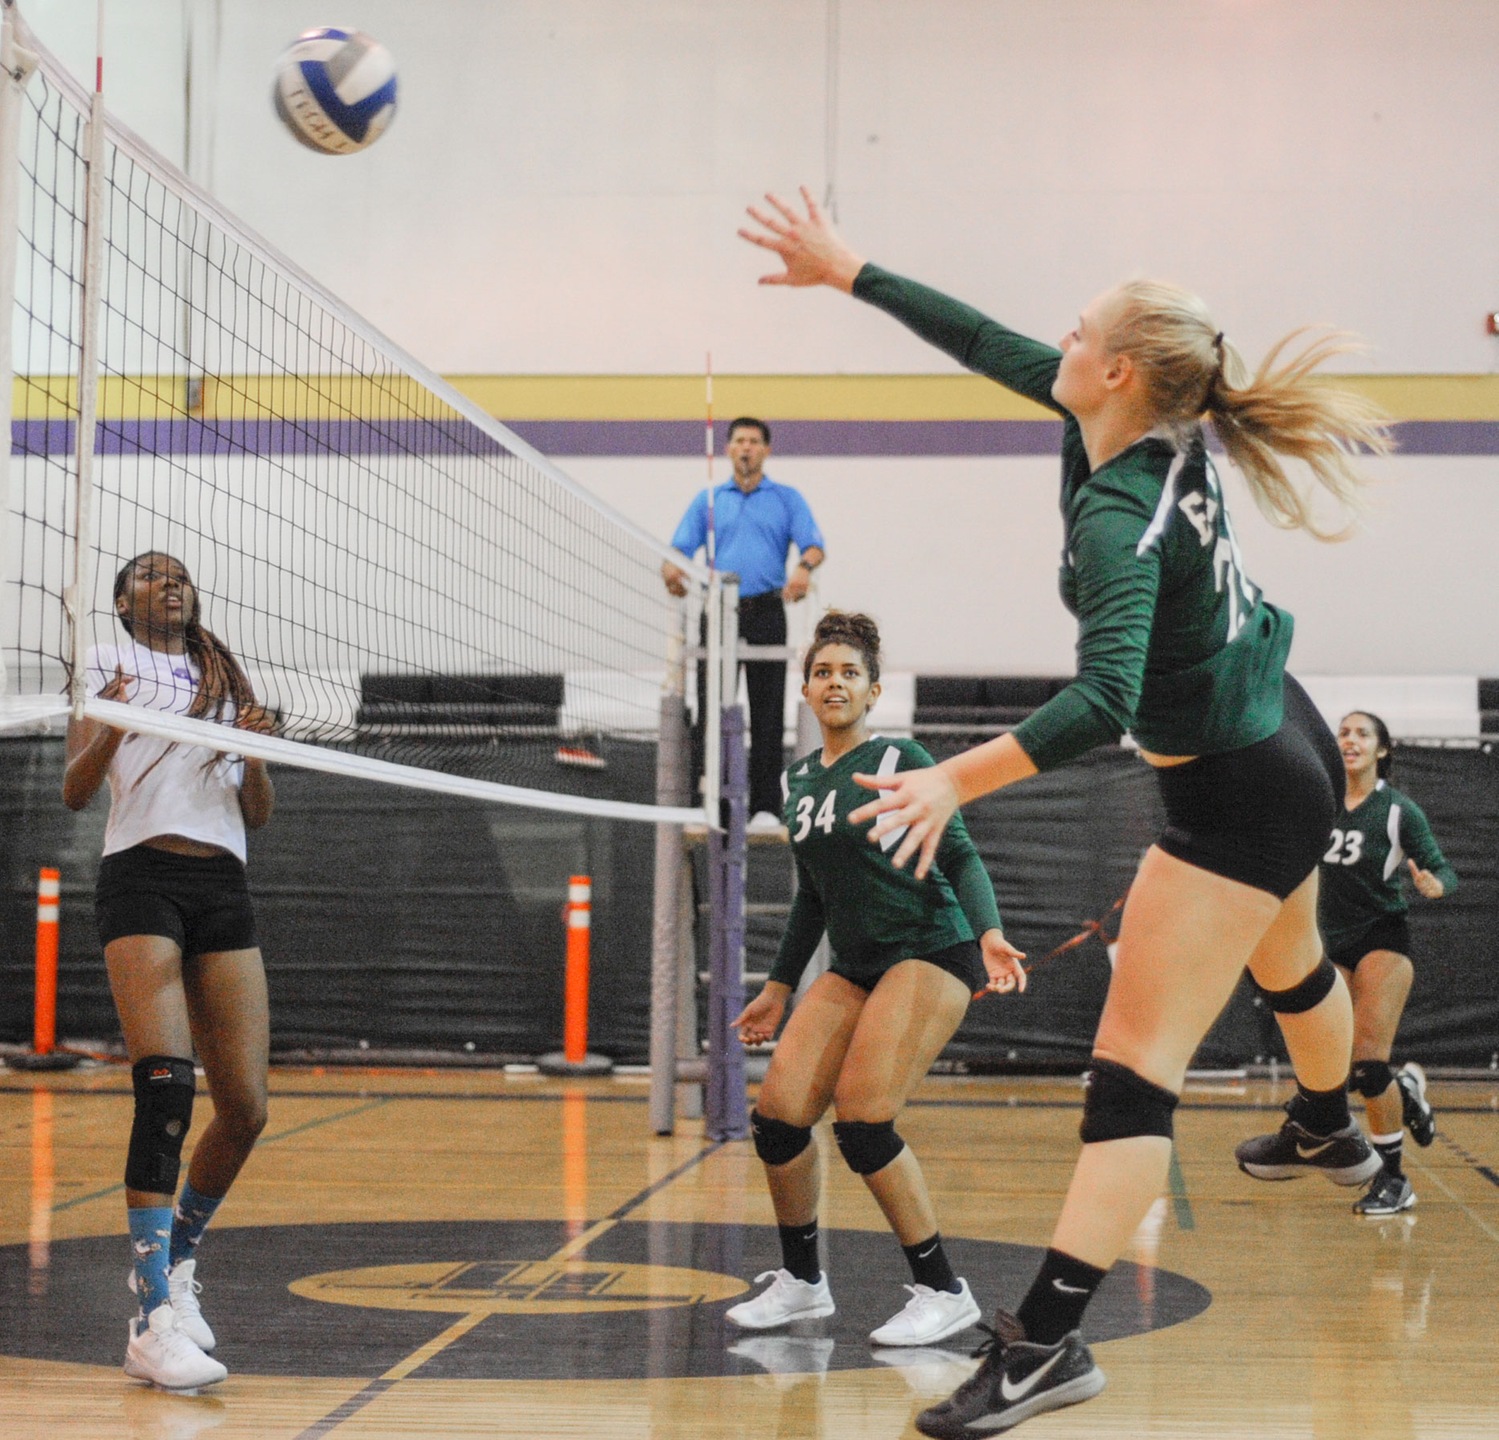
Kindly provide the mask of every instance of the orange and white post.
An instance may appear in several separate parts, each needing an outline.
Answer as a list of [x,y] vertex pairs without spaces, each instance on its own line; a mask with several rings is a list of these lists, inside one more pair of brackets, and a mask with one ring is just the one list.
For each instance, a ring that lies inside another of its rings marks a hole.
[[568,898],[563,912],[566,929],[566,952],[564,986],[563,1049],[537,1057],[537,1066],[543,1073],[555,1075],[602,1075],[612,1071],[612,1062],[606,1057],[587,1053],[592,915],[592,895],[591,876],[575,875],[569,879]]
[[60,872],[54,868],[42,868],[39,875],[35,961],[34,1051],[38,1055],[50,1055],[56,1047],[60,898]]
[[566,960],[564,1006],[564,1058],[569,1065],[582,1065],[587,1054],[588,1016],[590,981],[591,919],[591,876],[570,876],[566,912]]

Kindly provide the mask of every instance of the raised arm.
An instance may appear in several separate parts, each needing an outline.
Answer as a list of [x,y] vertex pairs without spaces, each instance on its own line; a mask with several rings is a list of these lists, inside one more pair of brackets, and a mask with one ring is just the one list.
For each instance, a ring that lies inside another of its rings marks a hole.
[[1064,413],[1050,395],[1061,357],[1059,350],[1011,331],[976,310],[937,291],[869,264],[842,240],[806,188],[801,187],[804,215],[776,196],[767,196],[768,209],[751,206],[748,212],[761,229],[741,228],[740,237],[781,257],[785,270],[761,277],[760,284],[802,286],[824,285],[850,293],[892,315],[929,343],[967,367],[1056,412]]
[[[62,792],[65,805],[74,812],[86,808],[104,782],[114,757],[125,737],[125,732],[95,720],[69,718],[66,743],[66,761]],[[123,702],[128,699],[129,686],[135,677],[125,675],[122,667],[117,664],[114,674],[97,693],[96,698]]]
[[[275,799],[274,788],[265,761],[247,756],[243,762],[244,768],[239,797],[241,810],[246,826],[250,830],[258,829],[267,824],[274,810]],[[261,705],[247,706],[236,718],[235,724],[239,728],[270,735],[275,730],[275,717]]]

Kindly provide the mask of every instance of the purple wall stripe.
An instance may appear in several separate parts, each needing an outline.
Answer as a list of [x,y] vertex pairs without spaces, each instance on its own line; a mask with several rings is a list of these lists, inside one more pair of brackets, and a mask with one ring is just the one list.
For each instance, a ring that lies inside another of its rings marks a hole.
[[[288,421],[105,421],[99,426],[99,454],[249,455],[386,454],[405,452],[450,455],[503,453],[499,444],[464,420],[424,421],[308,420]],[[1057,453],[1061,423],[1042,420],[772,421],[776,454],[783,456],[1043,456]],[[511,424],[516,433],[543,453],[556,456],[702,456],[703,432],[701,421],[651,420],[524,420]],[[1499,421],[1408,421],[1395,426],[1400,453],[1417,456],[1499,456]],[[12,426],[14,455],[65,455],[72,449],[73,422],[63,420],[15,420]]]

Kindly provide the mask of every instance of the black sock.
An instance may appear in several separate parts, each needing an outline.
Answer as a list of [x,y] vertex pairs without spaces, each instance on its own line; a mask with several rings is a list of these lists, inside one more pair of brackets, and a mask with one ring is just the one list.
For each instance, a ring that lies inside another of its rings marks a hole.
[[1312,1091],[1298,1080],[1297,1093],[1292,1102],[1289,1116],[1312,1134],[1326,1136],[1347,1128],[1351,1124],[1346,1085],[1327,1091]]
[[1039,1273],[1016,1313],[1029,1341],[1041,1345],[1053,1345],[1078,1327],[1085,1309],[1107,1272],[1054,1249],[1048,1248]]
[[809,1283],[816,1282],[821,1273],[818,1255],[818,1223],[815,1218],[805,1224],[793,1226],[778,1225],[784,1268],[796,1279]]
[[926,1286],[935,1291],[959,1292],[959,1283],[946,1256],[939,1232],[935,1232],[932,1236],[916,1245],[902,1247],[911,1269],[914,1283]]
[[1400,1132],[1396,1132],[1393,1137],[1371,1137],[1373,1146],[1383,1159],[1385,1171],[1397,1179],[1403,1176],[1402,1160],[1403,1136]]

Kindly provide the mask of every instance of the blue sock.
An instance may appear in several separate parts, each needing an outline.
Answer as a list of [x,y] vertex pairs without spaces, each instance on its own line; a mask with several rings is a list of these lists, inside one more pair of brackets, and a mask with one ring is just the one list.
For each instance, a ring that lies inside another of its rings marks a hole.
[[222,1201],[222,1197],[210,1197],[197,1192],[189,1182],[184,1182],[176,1207],[171,1230],[170,1265],[174,1266],[184,1259],[191,1258],[199,1243],[206,1227]]
[[170,1231],[172,1223],[171,1206],[130,1208],[127,1212],[132,1243],[138,1297],[142,1313],[147,1316],[169,1300],[168,1280]]

